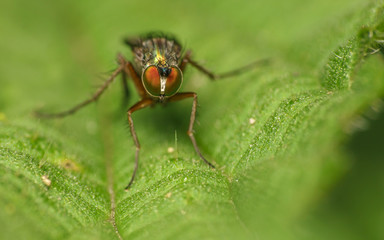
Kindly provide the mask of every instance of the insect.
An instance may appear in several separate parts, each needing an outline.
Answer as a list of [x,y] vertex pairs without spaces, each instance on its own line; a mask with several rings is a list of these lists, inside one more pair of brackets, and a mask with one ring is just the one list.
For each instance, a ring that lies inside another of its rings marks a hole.
[[119,53],[117,57],[118,65],[117,69],[113,71],[112,75],[103,83],[91,97],[69,109],[69,110],[57,113],[37,113],[38,117],[53,118],[65,117],[72,114],[89,104],[97,100],[118,75],[122,75],[123,86],[126,97],[129,92],[127,84],[127,76],[129,76],[133,83],[140,98],[141,99],[128,109],[127,116],[131,134],[136,147],[135,158],[135,166],[130,180],[125,190],[130,188],[135,178],[139,162],[140,144],[135,129],[132,114],[141,109],[157,104],[161,104],[178,101],[189,98],[193,99],[191,114],[187,133],[197,154],[211,169],[216,167],[203,156],[197,144],[194,134],[194,125],[197,107],[197,93],[193,92],[179,92],[183,82],[183,73],[187,65],[189,64],[213,80],[234,76],[252,68],[257,64],[265,62],[265,60],[257,61],[243,67],[221,74],[215,74],[193,60],[189,50],[184,53],[181,44],[173,37],[160,33],[151,33],[142,37],[132,38],[128,38],[123,41],[131,48],[134,57],[133,61],[128,61]]

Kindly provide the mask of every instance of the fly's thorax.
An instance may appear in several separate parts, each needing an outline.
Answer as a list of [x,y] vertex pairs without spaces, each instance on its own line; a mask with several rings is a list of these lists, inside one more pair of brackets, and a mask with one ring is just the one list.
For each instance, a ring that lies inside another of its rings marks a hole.
[[136,56],[141,60],[141,66],[143,67],[149,65],[153,65],[155,64],[159,66],[166,65],[178,65],[178,62],[181,56],[181,46],[173,39],[169,39],[165,37],[154,37],[156,38],[143,39],[141,43],[140,50],[140,56]]

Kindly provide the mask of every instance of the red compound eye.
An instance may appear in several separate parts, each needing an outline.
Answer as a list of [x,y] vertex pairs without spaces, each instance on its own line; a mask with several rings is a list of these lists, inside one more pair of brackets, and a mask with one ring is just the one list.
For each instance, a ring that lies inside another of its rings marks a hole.
[[173,67],[172,66],[171,71],[167,78],[165,90],[165,96],[171,96],[177,93],[177,92],[180,88],[182,83],[183,77],[181,70],[177,67]]
[[160,96],[160,75],[156,66],[150,66],[146,68],[142,76],[142,78],[143,84],[148,93],[154,96]]

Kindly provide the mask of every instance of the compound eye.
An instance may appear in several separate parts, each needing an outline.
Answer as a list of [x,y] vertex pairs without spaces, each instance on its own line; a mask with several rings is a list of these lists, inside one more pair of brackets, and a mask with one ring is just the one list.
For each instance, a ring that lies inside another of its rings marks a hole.
[[177,92],[180,88],[183,80],[183,76],[181,70],[177,67],[171,67],[171,71],[167,78],[165,90],[165,95],[167,96],[171,96],[177,93]]
[[145,88],[148,93],[153,96],[160,96],[160,75],[156,66],[148,66],[143,73],[142,77],[142,81]]

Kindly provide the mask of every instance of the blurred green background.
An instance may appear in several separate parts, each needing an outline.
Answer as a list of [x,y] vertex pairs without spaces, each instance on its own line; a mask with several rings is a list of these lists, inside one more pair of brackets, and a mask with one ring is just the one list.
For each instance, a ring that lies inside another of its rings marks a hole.
[[[2,0],[0,12],[0,239],[308,239],[383,239],[384,207],[384,165],[383,161],[384,125],[383,103],[384,85],[383,57],[375,53],[378,48],[367,40],[374,39],[378,43],[384,39],[383,2],[362,0],[286,1],[201,1],[90,1]],[[133,91],[128,106],[121,106],[122,94],[119,81],[115,82],[98,102],[65,119],[47,120],[34,118],[31,113],[37,109],[54,112],[66,109],[90,96],[116,66],[116,53],[132,57],[127,47],[122,44],[123,37],[140,35],[153,30],[169,32],[177,36],[186,49],[192,49],[194,59],[216,72],[224,72],[257,59],[271,58],[271,64],[223,81],[213,82],[191,67],[185,72],[183,90],[199,93],[199,110],[196,137],[205,156],[219,167],[212,171],[200,161],[186,135],[191,105],[189,100],[164,107],[143,110],[134,115],[135,126],[142,145],[140,166],[137,179],[129,193],[123,191],[133,170],[134,149],[126,120],[125,110],[137,100],[137,94]],[[329,83],[337,79],[351,85],[348,89],[332,88]],[[44,185],[41,176],[48,176],[52,185]],[[249,118],[254,118],[257,122],[251,126]],[[168,154],[168,147],[173,147],[176,151]],[[111,212],[111,201],[117,210]]]

